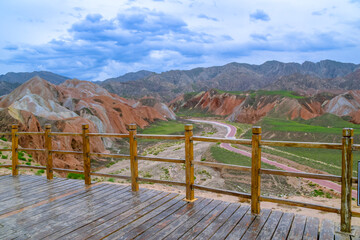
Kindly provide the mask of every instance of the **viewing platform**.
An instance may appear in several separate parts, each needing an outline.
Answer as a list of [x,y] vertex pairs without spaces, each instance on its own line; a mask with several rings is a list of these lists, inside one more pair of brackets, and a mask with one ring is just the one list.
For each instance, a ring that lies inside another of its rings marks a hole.
[[0,239],[125,239],[270,239],[351,239],[339,234],[336,226],[331,220],[325,220],[321,222],[316,218],[266,209],[262,209],[259,215],[251,214],[250,206],[203,198],[199,198],[193,202],[184,201],[184,195],[140,188],[138,192],[131,191],[131,186],[107,183],[100,183],[85,185],[83,181],[60,178],[48,180],[44,177],[23,175],[13,176],[0,176]]

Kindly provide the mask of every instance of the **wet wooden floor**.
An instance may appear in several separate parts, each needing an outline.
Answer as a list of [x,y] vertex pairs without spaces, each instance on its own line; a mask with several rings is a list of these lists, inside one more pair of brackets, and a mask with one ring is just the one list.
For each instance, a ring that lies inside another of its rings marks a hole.
[[308,217],[264,209],[259,216],[250,215],[249,206],[209,199],[200,198],[193,203],[188,203],[182,200],[184,196],[177,194],[146,189],[142,189],[137,193],[132,192],[129,186],[103,183],[85,187],[83,181],[58,178],[48,182],[44,177],[23,175],[18,177],[6,176],[0,176],[0,239],[129,239],[263,239],[334,239],[334,224],[330,221],[324,221],[320,224],[319,219],[312,217]]

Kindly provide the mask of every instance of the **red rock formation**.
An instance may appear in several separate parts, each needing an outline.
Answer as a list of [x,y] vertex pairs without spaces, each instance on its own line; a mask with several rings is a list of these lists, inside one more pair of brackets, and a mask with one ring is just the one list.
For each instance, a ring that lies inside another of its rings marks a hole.
[[[11,93],[0,100],[0,107],[14,119],[9,124],[20,123],[20,130],[34,132],[43,131],[42,126],[46,123],[52,123],[52,131],[61,132],[71,132],[80,133],[82,129],[82,124],[89,124],[90,132],[127,133],[126,126],[129,124],[134,123],[142,128],[148,125],[155,120],[165,120],[169,118],[173,119],[174,113],[163,104],[157,101],[157,108],[143,105],[140,103],[133,104],[125,99],[113,94],[93,83],[75,79],[69,80],[58,86],[52,84],[42,79],[35,77],[19,87]],[[82,139],[79,137],[55,137],[53,140],[53,149],[57,149],[78,151],[82,151]],[[63,168],[82,169],[82,160],[81,156],[66,155],[57,155],[53,166]],[[39,148],[43,148],[44,144],[44,140],[42,136],[28,136],[20,138],[20,145],[24,147]],[[90,142],[92,152],[106,152],[104,144],[112,144],[109,140],[102,142],[100,137],[93,137]],[[33,155],[41,164],[45,165],[45,156],[39,153]]]

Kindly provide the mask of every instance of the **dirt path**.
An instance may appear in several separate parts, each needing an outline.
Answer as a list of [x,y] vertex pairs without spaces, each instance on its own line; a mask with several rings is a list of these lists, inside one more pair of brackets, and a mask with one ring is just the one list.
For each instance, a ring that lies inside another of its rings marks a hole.
[[[229,124],[214,121],[198,120],[194,120],[192,121],[198,122],[202,122],[216,125],[217,126],[221,126],[227,129],[227,132],[225,136],[227,138],[234,138],[237,130],[236,127],[233,126]],[[341,185],[335,183],[330,181],[317,179],[310,179],[304,178],[307,180],[309,180],[323,187],[325,187],[329,189],[333,189],[335,191],[339,193],[341,193]],[[302,172],[302,171],[278,162],[267,159],[269,158],[262,157],[261,160],[263,162],[277,167],[278,168],[288,171],[297,172]],[[219,146],[230,151],[232,151],[241,154],[245,156],[251,157],[251,153],[246,151],[235,148],[230,145],[231,144],[225,143],[223,143]],[[357,191],[353,190],[352,193],[352,197],[356,198],[357,196]]]

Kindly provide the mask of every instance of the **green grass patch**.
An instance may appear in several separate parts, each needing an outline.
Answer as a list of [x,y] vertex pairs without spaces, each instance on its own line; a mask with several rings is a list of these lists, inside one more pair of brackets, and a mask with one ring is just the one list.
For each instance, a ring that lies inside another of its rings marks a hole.
[[43,169],[38,170],[35,174],[35,175],[41,176],[44,172],[45,174],[45,170]]
[[[210,150],[211,152],[212,157],[218,162],[228,164],[244,166],[251,166],[251,158],[234,152],[227,150],[215,145],[216,146],[212,146]],[[265,168],[273,169],[277,169],[277,168],[271,165],[264,163],[262,163],[262,167]]]
[[[337,116],[330,114],[325,114],[325,115],[309,120],[300,120],[296,121],[292,120],[276,118],[266,117],[256,124],[262,127],[262,132],[270,131],[277,132],[299,132],[317,134],[321,134],[320,137],[324,134],[330,135],[338,135],[340,138],[342,135],[342,128],[353,128],[355,132],[360,132],[360,125],[355,124],[348,122],[341,118]],[[248,131],[246,135],[248,138],[251,134],[251,131]]]
[[148,134],[167,135],[171,135],[184,134],[184,123],[176,121],[159,121],[152,124],[148,127],[144,129],[140,129],[139,132],[139,133],[144,134]]
[[72,179],[85,179],[84,174],[72,173],[68,173],[67,178]]
[[306,97],[302,96],[301,96],[297,93],[293,91],[279,90],[271,91],[261,90],[257,90],[259,91],[251,92],[250,95],[252,97],[261,96],[272,95],[276,95],[284,97],[292,98],[297,99],[302,99]]

